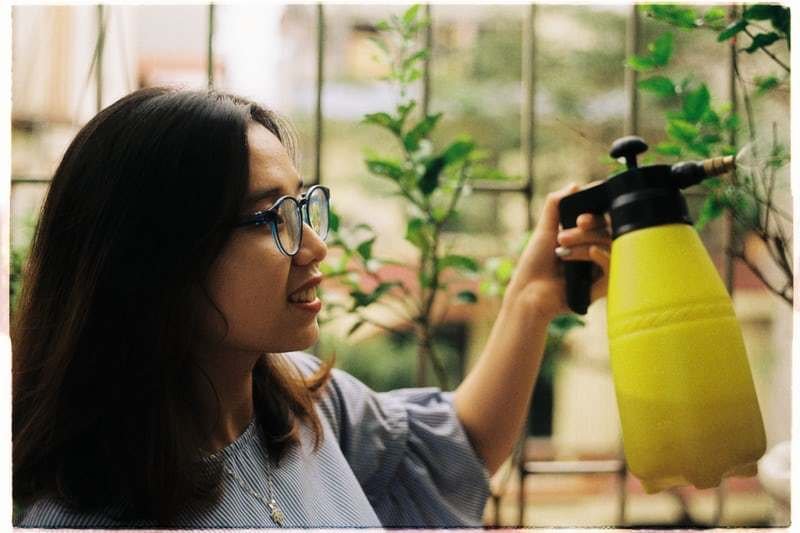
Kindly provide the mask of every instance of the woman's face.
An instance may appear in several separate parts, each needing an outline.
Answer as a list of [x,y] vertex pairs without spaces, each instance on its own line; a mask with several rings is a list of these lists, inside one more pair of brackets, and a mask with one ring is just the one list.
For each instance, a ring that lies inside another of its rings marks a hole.
[[[307,348],[315,343],[320,333],[316,318],[322,304],[314,293],[322,278],[318,266],[327,254],[327,246],[308,225],[303,224],[302,246],[293,258],[282,254],[273,239],[270,225],[240,227],[235,230],[209,272],[209,294],[228,322],[227,336],[221,316],[212,309],[208,314],[210,339],[222,339],[220,347],[227,351],[264,352],[283,352]],[[283,195],[299,196],[302,182],[287,152],[277,137],[260,124],[251,123],[248,133],[250,178],[248,192],[241,217],[269,208]],[[309,287],[312,292],[301,291],[303,300],[313,300],[303,304],[295,303],[300,287]]]

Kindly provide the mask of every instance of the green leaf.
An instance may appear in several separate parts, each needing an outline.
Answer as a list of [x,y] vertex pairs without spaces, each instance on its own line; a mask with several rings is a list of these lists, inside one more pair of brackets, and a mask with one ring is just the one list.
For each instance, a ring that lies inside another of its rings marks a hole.
[[441,156],[447,165],[466,159],[475,148],[475,144],[471,140],[464,138],[457,140],[445,149]]
[[397,108],[397,112],[401,120],[404,121],[410,113],[416,106],[416,100],[411,100],[405,104],[398,104]]
[[426,224],[425,224],[424,220],[415,217],[410,219],[407,224],[405,239],[412,243],[413,245],[422,250],[426,249],[428,245],[428,242],[424,232]]
[[718,143],[722,141],[721,135],[714,133],[709,133],[711,134],[706,134],[701,137],[701,143],[708,145],[709,144],[714,144]]
[[437,114],[427,116],[413,127],[407,134],[403,136],[403,142],[406,149],[410,152],[412,152],[418,149],[420,140],[428,136],[428,135],[434,128],[441,117],[443,113],[435,113]]
[[759,34],[754,37],[753,41],[749,47],[745,49],[746,52],[751,54],[757,51],[761,48],[765,48],[769,46],[780,39],[780,37],[777,33],[773,32],[763,33]]
[[346,335],[348,337],[352,335],[366,323],[367,322],[363,320],[359,320],[349,329]]
[[747,21],[742,19],[743,20],[738,20],[728,25],[723,31],[719,33],[717,40],[718,42],[722,42],[732,38],[737,34],[742,31],[747,27],[748,23]]
[[696,122],[709,110],[710,104],[710,94],[706,85],[702,84],[699,88],[686,94],[683,99],[683,112],[685,120],[692,123]]
[[372,257],[372,249],[375,241],[375,237],[373,237],[361,243],[356,247],[356,251],[365,261],[369,261]]
[[451,214],[448,208],[444,206],[434,206],[431,211],[431,216],[435,222],[440,223],[444,221]]
[[548,328],[551,334],[562,335],[562,336],[570,330],[576,327],[585,326],[585,322],[576,315],[572,314],[557,315],[550,323]]
[[445,167],[446,161],[443,156],[438,156],[428,161],[425,167],[425,171],[417,183],[419,189],[427,198],[439,186],[439,177],[443,168]]
[[394,161],[386,159],[374,158],[376,159],[368,159],[366,162],[369,171],[375,174],[389,178],[395,181],[400,180],[404,174],[404,171],[400,164]]
[[370,124],[374,124],[388,129],[392,131],[396,134],[400,134],[400,126],[398,122],[386,112],[380,112],[379,113],[367,114],[362,121],[363,123]]
[[416,62],[426,58],[430,55],[428,49],[422,49],[412,55],[404,60],[402,64],[402,68],[404,69],[408,68]]
[[474,165],[469,167],[469,178],[475,180],[501,181],[522,180],[522,178],[518,176],[512,176],[504,173],[498,169],[484,165]]
[[476,294],[473,291],[465,290],[458,293],[457,299],[463,302],[472,304],[477,303],[478,299]]
[[374,37],[369,37],[369,41],[376,45],[386,56],[390,55],[390,51],[387,44],[382,38]]
[[506,284],[510,281],[514,271],[515,265],[512,259],[507,258],[501,261],[496,270],[495,275],[496,277],[501,283]]
[[693,142],[695,138],[699,135],[699,129],[692,124],[684,120],[678,119],[673,119],[668,122],[666,130],[667,134],[673,139],[687,143],[687,144]]
[[772,24],[775,29],[784,34],[788,41],[790,37],[790,12],[789,8],[778,6],[770,6],[773,8],[772,15],[770,18]]
[[656,66],[653,60],[648,56],[638,56],[634,55],[627,58],[626,63],[627,66],[632,69],[639,72],[643,72],[651,70]]
[[674,38],[672,32],[667,32],[658,37],[654,42],[649,44],[648,47],[652,60],[656,66],[665,66],[669,61],[673,52],[673,44]]
[[678,144],[669,142],[662,142],[655,147],[655,151],[660,154],[668,156],[681,156],[682,152],[682,148]]
[[701,156],[706,158],[711,156],[711,151],[709,146],[705,144],[701,141],[702,142],[694,142],[688,143],[689,150]]
[[474,273],[479,272],[479,265],[474,259],[466,256],[456,255],[446,255],[439,263],[440,270],[451,267],[457,270]]
[[639,81],[637,85],[642,90],[654,93],[661,97],[670,97],[676,95],[676,88],[672,80],[664,76],[653,76]]
[[724,206],[715,195],[709,195],[705,200],[699,216],[698,220],[695,224],[695,228],[700,231],[710,222],[722,215],[724,211]]
[[721,121],[719,115],[713,109],[709,109],[701,118],[701,122],[704,124],[715,127],[721,127]]
[[329,231],[335,233],[339,231],[340,223],[340,216],[332,210],[329,213]]
[[387,31],[390,29],[390,25],[387,21],[381,20],[376,23],[375,28],[380,31]]
[[694,9],[678,5],[668,4],[656,4],[647,6],[647,11],[653,18],[681,28],[692,29],[698,26],[698,21],[699,17],[697,13]]
[[765,4],[757,4],[748,7],[742,14],[742,18],[749,20],[768,20],[772,19],[776,11],[784,11],[781,6]]
[[703,21],[707,26],[716,27],[716,25],[722,22],[723,24],[726,17],[726,12],[724,8],[717,6],[715,6],[710,8],[704,13],[703,17]]
[[766,76],[757,76],[754,78],[757,88],[756,94],[762,95],[778,86],[780,82],[776,76],[772,75]]
[[403,15],[403,21],[405,25],[409,25],[416,19],[420,6],[419,4],[415,4],[410,7]]
[[399,282],[382,282],[370,293],[365,293],[362,291],[357,289],[350,292],[350,295],[353,300],[353,304],[350,310],[353,311],[360,307],[366,307],[378,301],[383,295],[394,287],[399,285]]
[[706,179],[701,182],[702,186],[707,189],[712,191],[722,186],[723,184],[722,180],[718,177],[712,177]]
[[732,131],[739,129],[741,122],[740,116],[736,114],[732,114],[725,118],[723,122],[722,126],[725,130]]

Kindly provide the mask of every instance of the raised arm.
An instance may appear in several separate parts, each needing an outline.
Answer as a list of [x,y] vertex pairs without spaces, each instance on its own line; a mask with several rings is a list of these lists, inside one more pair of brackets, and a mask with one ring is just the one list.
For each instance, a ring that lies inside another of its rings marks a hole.
[[593,285],[592,300],[604,296],[606,291],[610,238],[603,219],[589,214],[580,215],[577,228],[559,232],[558,203],[563,196],[579,190],[575,185],[548,195],[540,219],[509,284],[499,313],[482,354],[469,374],[455,392],[454,401],[456,412],[477,452],[483,459],[490,473],[494,473],[510,454],[524,424],[529,400],[540,369],[546,337],[548,324],[556,315],[567,312],[564,281],[561,272],[561,261],[554,251],[559,246],[570,250],[564,260],[592,260],[601,267],[603,274]]

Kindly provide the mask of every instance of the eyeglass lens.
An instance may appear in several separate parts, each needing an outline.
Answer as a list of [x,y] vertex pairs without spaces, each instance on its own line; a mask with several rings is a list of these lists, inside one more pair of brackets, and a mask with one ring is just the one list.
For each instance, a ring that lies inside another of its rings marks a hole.
[[[278,239],[283,250],[290,255],[294,255],[299,249],[302,237],[303,221],[298,202],[292,199],[287,198],[279,204],[277,213],[279,217],[276,222]],[[313,189],[307,199],[307,214],[309,226],[324,240],[327,236],[329,225],[329,200],[323,189]]]
[[282,247],[287,254],[292,255],[296,253],[299,249],[302,231],[302,217],[297,202],[292,199],[287,199],[279,203],[277,212],[278,218],[276,221],[276,226],[278,238]]
[[323,240],[326,238],[328,230],[328,199],[323,189],[314,189],[308,197],[307,209],[309,224],[314,230]]

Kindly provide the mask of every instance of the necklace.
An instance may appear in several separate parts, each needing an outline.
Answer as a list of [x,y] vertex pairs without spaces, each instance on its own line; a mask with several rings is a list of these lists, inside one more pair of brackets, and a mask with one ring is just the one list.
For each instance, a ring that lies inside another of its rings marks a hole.
[[270,511],[270,516],[274,523],[283,528],[285,515],[279,508],[273,495],[274,491],[271,473],[269,467],[267,467],[267,477],[269,493],[269,498],[265,497],[256,491],[248,484],[233,470],[225,465],[224,470],[235,479],[243,489],[267,506]]

